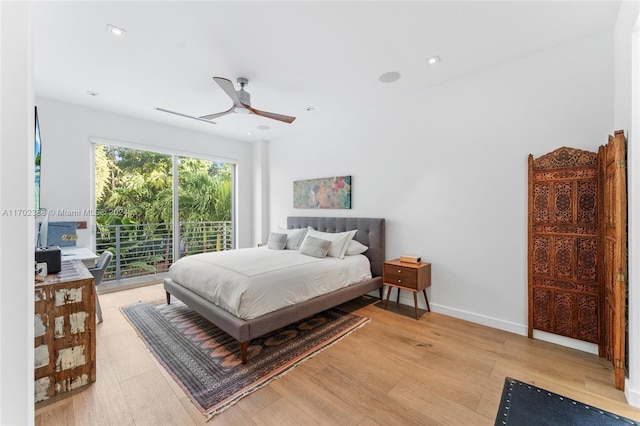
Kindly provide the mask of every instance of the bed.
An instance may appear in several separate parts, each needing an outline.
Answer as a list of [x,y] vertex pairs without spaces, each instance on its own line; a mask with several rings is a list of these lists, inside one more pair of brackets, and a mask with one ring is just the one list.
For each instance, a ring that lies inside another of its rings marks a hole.
[[164,278],[164,288],[166,292],[167,304],[171,304],[171,294],[177,298],[238,341],[240,346],[242,363],[246,364],[249,341],[287,325],[376,290],[382,299],[382,270],[385,257],[385,219],[379,218],[299,217],[299,216],[287,217],[287,229],[295,229],[311,227],[317,231],[334,233],[357,230],[353,238],[369,248],[364,254],[368,258],[371,269],[371,278],[350,285],[320,296],[249,319],[243,319],[220,307],[206,298],[170,278]]

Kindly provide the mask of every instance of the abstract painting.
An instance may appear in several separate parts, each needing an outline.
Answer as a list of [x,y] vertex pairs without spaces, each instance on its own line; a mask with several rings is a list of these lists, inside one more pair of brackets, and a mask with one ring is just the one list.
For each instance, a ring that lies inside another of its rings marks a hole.
[[351,176],[338,176],[334,177],[294,181],[293,184],[293,207],[297,208],[318,209],[316,208],[337,209],[351,209],[351,192],[352,188],[351,181]]

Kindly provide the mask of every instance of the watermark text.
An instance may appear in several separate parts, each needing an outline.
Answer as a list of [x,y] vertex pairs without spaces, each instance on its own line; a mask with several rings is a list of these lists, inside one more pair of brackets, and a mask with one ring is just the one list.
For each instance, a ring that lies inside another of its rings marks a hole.
[[113,208],[111,209],[38,209],[3,209],[1,215],[4,217],[26,217],[30,216],[35,217],[51,216],[70,217],[84,217],[110,215],[115,216],[126,216],[127,212],[127,209],[121,208]]

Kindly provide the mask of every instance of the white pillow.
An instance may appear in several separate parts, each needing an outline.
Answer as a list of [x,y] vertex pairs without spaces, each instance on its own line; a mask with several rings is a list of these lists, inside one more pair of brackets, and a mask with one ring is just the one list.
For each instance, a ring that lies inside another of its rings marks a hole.
[[368,247],[356,240],[352,240],[350,241],[349,241],[346,248],[345,255],[354,255],[361,254],[367,251]]
[[303,241],[307,231],[308,230],[304,228],[294,229],[287,229],[280,227],[278,227],[277,233],[287,233],[287,241],[285,249],[290,250],[298,250]]
[[304,237],[312,236],[316,238],[328,240],[332,243],[327,256],[343,259],[344,257],[348,242],[351,241],[354,236],[357,232],[357,230],[335,233],[323,232],[314,230],[312,227],[308,227],[306,236]]

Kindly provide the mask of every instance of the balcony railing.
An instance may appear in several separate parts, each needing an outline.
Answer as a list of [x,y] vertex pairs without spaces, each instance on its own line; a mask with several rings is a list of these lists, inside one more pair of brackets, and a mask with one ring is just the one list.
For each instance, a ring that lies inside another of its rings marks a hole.
[[[99,254],[106,250],[114,252],[114,259],[109,266],[104,277],[104,281],[109,281],[167,272],[173,261],[173,224],[127,224],[125,225],[98,225],[96,231],[96,252]],[[180,224],[180,257],[200,253],[233,249],[233,237],[232,224],[229,220],[215,222],[186,222]]]

